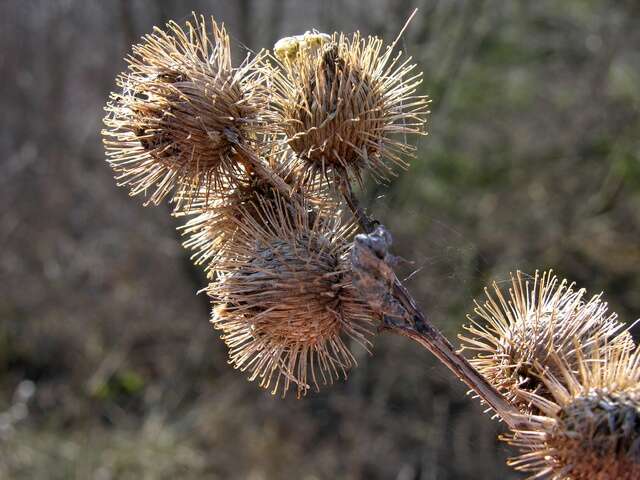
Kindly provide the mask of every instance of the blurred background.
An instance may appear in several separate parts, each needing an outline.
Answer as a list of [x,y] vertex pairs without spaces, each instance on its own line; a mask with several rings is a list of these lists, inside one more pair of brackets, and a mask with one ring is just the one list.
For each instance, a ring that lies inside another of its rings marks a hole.
[[359,351],[359,364],[348,380],[302,400],[274,398],[227,365],[225,347],[208,323],[208,299],[195,295],[205,280],[190,264],[166,208],[145,208],[117,187],[104,160],[100,134],[104,103],[131,43],[171,18],[183,24],[192,10],[213,15],[229,27],[236,57],[312,28],[380,35],[391,42],[415,6],[420,9],[400,43],[425,72],[424,91],[433,97],[429,136],[419,141],[417,160],[387,188],[371,184],[364,195],[373,213],[395,233],[395,252],[408,260],[402,267],[408,286],[437,325],[454,339],[483,286],[492,280],[508,281],[510,271],[552,268],[594,294],[604,290],[611,309],[628,323],[640,316],[640,4],[636,1],[606,0],[525,1],[471,0],[247,0],[225,1],[107,0],[4,0],[0,2],[0,120],[0,479],[383,479],[414,480],[522,478],[503,465],[510,451],[494,439],[500,429],[428,353],[402,338],[378,336],[373,357]]

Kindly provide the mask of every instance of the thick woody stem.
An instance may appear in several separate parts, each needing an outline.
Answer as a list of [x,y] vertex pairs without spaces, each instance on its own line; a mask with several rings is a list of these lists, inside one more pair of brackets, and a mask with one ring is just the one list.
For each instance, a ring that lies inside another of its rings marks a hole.
[[[401,284],[391,266],[393,258],[388,251],[392,241],[390,233],[382,226],[378,226],[374,231],[356,236],[352,253],[353,284],[375,312],[379,312],[383,318],[383,328],[413,340],[431,352],[463,382],[472,390],[511,428],[517,428],[522,418],[519,411],[509,403],[504,398],[465,358],[456,351],[446,337],[429,322],[405,287]],[[364,230],[371,228],[372,221],[362,214],[362,210],[358,207],[354,212]],[[362,218],[367,218],[367,222],[363,223]],[[350,200],[346,202],[351,206]]]

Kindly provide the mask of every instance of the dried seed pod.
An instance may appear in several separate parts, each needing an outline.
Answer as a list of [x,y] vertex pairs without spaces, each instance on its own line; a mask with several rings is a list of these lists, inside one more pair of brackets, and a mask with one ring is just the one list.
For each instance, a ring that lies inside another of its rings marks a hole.
[[507,461],[514,469],[531,473],[533,478],[584,480],[634,480],[640,477],[640,349],[591,349],[590,356],[584,356],[578,345],[576,361],[570,361],[553,353],[551,360],[558,377],[547,368],[540,378],[549,394],[544,398],[534,394],[529,395],[540,414],[536,416],[523,416],[524,426],[502,438],[512,445],[521,449],[522,455]]
[[273,78],[276,94],[274,105],[280,117],[278,126],[286,141],[310,175],[320,173],[325,177],[334,178],[349,175],[361,182],[363,171],[371,171],[377,179],[384,180],[394,173],[392,165],[407,167],[403,155],[412,154],[414,148],[406,142],[405,134],[424,134],[428,103],[427,97],[414,94],[422,79],[422,72],[416,73],[410,57],[401,61],[400,54],[392,58],[392,47],[383,48],[383,41],[377,38],[362,39],[358,33],[349,38],[342,34],[334,34],[329,40],[327,35],[315,32],[296,37],[289,37],[278,43],[276,52],[283,60],[280,69],[274,71]]
[[120,185],[129,185],[131,195],[151,193],[147,202],[157,204],[172,191],[181,193],[176,209],[182,203],[189,206],[196,192],[210,193],[220,190],[244,171],[232,146],[238,143],[252,144],[265,126],[266,101],[259,70],[255,68],[256,61],[246,62],[239,68],[232,68],[229,41],[226,31],[212,19],[209,26],[201,16],[183,28],[174,22],[167,23],[166,32],[156,27],[153,33],[145,36],[142,43],[134,46],[132,55],[127,58],[128,69],[116,79],[121,92],[111,94],[104,121],[107,128],[103,131],[106,154]]
[[229,348],[230,363],[242,371],[249,370],[251,381],[259,379],[261,386],[284,395],[293,384],[299,396],[306,394],[311,387],[318,389],[320,384],[331,383],[357,363],[346,342],[351,339],[368,349],[370,343],[367,338],[372,315],[367,306],[360,300],[351,284],[348,253],[351,244],[347,241],[353,230],[351,225],[341,226],[337,218],[318,215],[310,217],[306,206],[278,202],[274,204],[264,202],[260,207],[261,220],[246,218],[238,223],[239,231],[222,263],[218,280],[210,284],[208,292],[216,304],[212,321],[215,327],[223,331],[222,337]]
[[541,275],[537,271],[532,283],[520,272],[513,277],[507,298],[497,284],[493,284],[493,294],[485,288],[486,301],[482,305],[476,301],[475,313],[480,318],[468,317],[472,324],[464,327],[470,335],[460,335],[462,350],[474,351],[474,357],[469,361],[494,387],[523,412],[535,413],[530,404],[528,393],[534,392],[542,396],[546,395],[544,386],[539,380],[540,372],[535,365],[548,366],[548,358],[554,352],[561,354],[573,365],[577,360],[574,345],[574,338],[578,340],[584,351],[600,347],[603,341],[613,344],[620,344],[629,349],[633,347],[633,341],[628,332],[617,335],[624,327],[615,314],[608,312],[608,307],[599,294],[585,302],[586,290],[573,291],[574,285],[564,280],[560,282],[549,270]]

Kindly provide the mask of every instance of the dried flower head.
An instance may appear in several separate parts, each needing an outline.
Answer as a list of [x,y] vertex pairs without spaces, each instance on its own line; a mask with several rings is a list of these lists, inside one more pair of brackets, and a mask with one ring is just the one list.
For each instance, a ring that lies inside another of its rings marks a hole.
[[339,176],[350,175],[361,182],[363,171],[370,170],[376,178],[384,180],[394,173],[392,165],[407,167],[403,155],[412,153],[414,149],[406,141],[405,134],[424,134],[428,102],[427,97],[416,95],[415,91],[421,82],[422,72],[416,73],[410,57],[401,61],[400,55],[392,57],[392,47],[384,49],[382,40],[377,38],[362,39],[358,33],[349,38],[342,34],[334,34],[329,40],[327,35],[315,32],[296,37],[287,37],[276,44],[275,54],[283,59],[279,69],[274,70],[273,80],[277,96],[274,105],[280,117],[279,127],[286,141],[311,175],[317,174]]
[[185,29],[174,22],[167,23],[166,32],[156,27],[153,33],[145,36],[142,43],[134,46],[132,55],[128,56],[128,69],[116,79],[121,92],[111,94],[106,110],[104,140],[107,157],[121,185],[129,185],[131,195],[151,193],[147,202],[157,204],[172,191],[181,193],[180,198],[188,204],[192,193],[217,191],[243,171],[233,147],[235,143],[252,143],[264,127],[265,97],[256,60],[246,62],[239,68],[232,68],[229,40],[226,30],[212,19],[209,26],[201,16],[187,23]]
[[553,369],[559,376],[546,369],[540,378],[549,393],[545,398],[531,393],[530,399],[541,413],[536,416],[522,416],[525,425],[503,439],[522,450],[522,455],[507,462],[518,470],[532,473],[531,478],[585,480],[631,480],[640,478],[640,348],[633,351],[624,348],[596,349],[585,357],[578,345],[576,361],[570,361],[556,354],[552,354]]
[[601,347],[603,341],[632,348],[633,342],[628,332],[616,336],[624,327],[615,313],[609,313],[607,305],[598,294],[585,302],[586,290],[573,291],[574,286],[565,280],[561,281],[549,270],[541,275],[537,271],[532,282],[520,272],[513,276],[507,297],[494,281],[493,294],[485,288],[486,301],[482,305],[476,301],[475,314],[480,318],[468,317],[472,324],[464,327],[471,335],[460,335],[463,350],[474,351],[474,357],[469,361],[499,391],[523,412],[533,412],[528,393],[534,392],[545,396],[544,384],[539,381],[540,372],[536,365],[548,366],[548,359],[553,352],[558,352],[573,366],[577,360],[574,341],[578,341],[585,352]]
[[219,279],[208,286],[208,292],[216,304],[212,321],[215,327],[223,331],[223,338],[230,350],[230,363],[240,370],[250,372],[249,380],[259,379],[261,386],[283,394],[294,384],[299,396],[306,394],[309,388],[332,382],[357,363],[347,344],[349,338],[367,348],[370,344],[366,337],[369,330],[371,314],[366,305],[360,300],[351,284],[349,272],[349,237],[354,227],[341,226],[337,218],[320,215],[309,216],[309,207],[283,202],[260,204],[261,220],[246,218],[238,223],[239,232],[220,267]]

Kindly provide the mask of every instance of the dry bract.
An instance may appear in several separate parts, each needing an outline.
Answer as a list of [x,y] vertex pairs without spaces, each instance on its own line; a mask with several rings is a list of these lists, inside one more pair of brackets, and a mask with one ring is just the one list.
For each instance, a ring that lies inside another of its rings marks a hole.
[[428,103],[427,97],[414,94],[422,76],[408,58],[401,61],[400,55],[393,57],[391,47],[384,49],[382,40],[375,38],[362,39],[357,32],[352,38],[336,34],[329,40],[326,35],[316,33],[302,36],[302,45],[297,45],[295,36],[282,48],[283,63],[274,71],[273,80],[277,96],[274,104],[280,116],[279,129],[310,175],[350,175],[361,181],[363,171],[370,171],[379,179],[384,179],[393,174],[393,165],[406,167],[403,155],[413,153],[413,148],[406,141],[405,134],[424,134]]
[[195,17],[194,23],[187,22],[185,30],[174,22],[167,23],[167,31],[156,28],[153,34],[146,35],[142,43],[133,47],[133,53],[128,58],[128,70],[119,75],[117,82],[122,91],[112,94],[106,108],[104,142],[108,160],[115,172],[120,185],[129,185],[131,195],[149,194],[148,202],[157,204],[171,192],[180,192],[179,209],[181,203],[189,207],[192,194],[203,191],[207,194],[218,191],[243,172],[232,144],[254,142],[264,127],[263,118],[266,103],[262,89],[259,69],[254,68],[256,62],[246,62],[239,68],[232,68],[228,34],[212,20],[208,27],[203,17]]
[[544,397],[545,388],[538,378],[541,373],[536,364],[548,367],[548,357],[554,352],[558,352],[574,367],[577,360],[574,341],[578,340],[584,353],[596,348],[603,348],[600,343],[609,342],[607,348],[617,344],[633,349],[633,341],[627,332],[617,335],[624,327],[615,313],[609,313],[607,305],[598,294],[585,302],[585,289],[576,290],[565,280],[561,281],[549,271],[541,275],[537,272],[531,282],[520,271],[512,280],[508,296],[503,293],[497,284],[493,283],[493,294],[485,288],[486,301],[482,305],[476,301],[475,313],[480,318],[468,317],[472,324],[465,327],[469,335],[460,335],[463,350],[474,351],[474,356],[470,361],[490,383],[523,412],[533,412],[528,393],[535,392]]
[[547,371],[540,377],[550,394],[544,398],[534,394],[529,397],[539,411],[540,415],[522,418],[526,425],[503,439],[522,451],[521,456],[509,460],[509,464],[519,470],[531,473],[533,478],[584,480],[634,480],[640,478],[640,356],[640,349],[634,350],[615,348],[604,350],[593,350],[590,356],[584,358],[579,348],[577,358],[577,369],[564,358],[556,355],[551,359],[559,376]]
[[238,226],[237,235],[219,268],[220,278],[209,286],[208,292],[216,304],[212,321],[215,327],[223,331],[223,338],[229,348],[230,362],[237,368],[250,372],[250,380],[259,379],[261,386],[285,393],[294,384],[299,396],[306,394],[309,388],[332,382],[346,373],[356,362],[348,346],[349,338],[367,348],[371,313],[357,296],[349,277],[349,236],[354,228],[340,225],[338,220],[321,215],[309,216],[309,207],[283,202],[260,204],[260,220],[246,217]]

